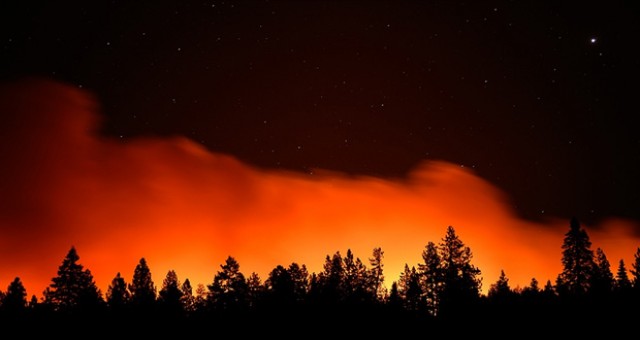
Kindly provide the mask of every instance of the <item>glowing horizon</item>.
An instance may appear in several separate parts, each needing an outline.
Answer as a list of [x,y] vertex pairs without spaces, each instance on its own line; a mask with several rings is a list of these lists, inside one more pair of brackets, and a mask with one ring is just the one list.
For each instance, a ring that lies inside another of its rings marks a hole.
[[[482,271],[484,293],[504,269],[512,288],[527,286],[534,276],[542,285],[561,271],[561,245],[570,221],[555,217],[542,221],[527,221],[516,216],[505,193],[470,170],[441,160],[425,160],[405,177],[392,179],[350,175],[318,169],[312,175],[281,170],[260,170],[227,155],[214,152],[185,137],[139,137],[125,142],[99,135],[100,119],[97,100],[89,93],[60,83],[29,80],[3,86],[0,92],[2,111],[8,113],[8,121],[3,127],[1,153],[7,164],[0,171],[0,230],[0,291],[16,277],[20,277],[30,295],[42,296],[70,247],[76,246],[82,266],[90,270],[103,294],[118,271],[129,284],[135,267],[142,256],[147,260],[158,290],[168,270],[175,270],[181,282],[188,278],[193,286],[210,284],[228,255],[237,259],[243,274],[258,273],[263,281],[274,267],[295,262],[306,265],[310,272],[320,272],[326,256],[349,249],[366,264],[374,247],[384,250],[384,273],[386,286],[398,279],[405,264],[418,266],[422,251],[429,241],[439,244],[450,224],[474,256],[472,263]],[[613,217],[596,225],[584,225],[595,249],[602,247],[615,270],[619,258],[631,265],[640,237],[632,232],[639,222]]]

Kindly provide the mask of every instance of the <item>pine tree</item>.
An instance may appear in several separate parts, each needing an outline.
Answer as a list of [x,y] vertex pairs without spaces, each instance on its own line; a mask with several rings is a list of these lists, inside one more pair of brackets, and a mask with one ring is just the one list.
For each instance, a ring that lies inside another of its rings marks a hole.
[[536,299],[540,292],[539,284],[538,280],[534,277],[535,278],[532,278],[528,286],[524,287],[521,294],[524,297],[530,300]]
[[624,262],[625,261],[621,259],[619,262],[617,273],[615,282],[616,290],[622,292],[627,292],[632,287],[631,282],[628,276],[626,268]]
[[424,298],[428,312],[434,316],[438,314],[439,299],[439,295],[444,284],[444,274],[442,266],[442,260],[438,252],[437,246],[432,242],[429,241],[422,253],[423,263],[419,264],[419,270],[421,277],[421,282]]
[[383,290],[384,286],[384,278],[385,280],[383,269],[384,265],[383,264],[384,253],[380,247],[373,248],[372,256],[369,260],[370,267],[368,278],[369,276],[369,281],[368,288],[372,296],[376,297],[376,300],[381,301],[384,295]]
[[18,315],[22,313],[26,310],[27,305],[27,301],[26,297],[27,295],[26,290],[22,282],[19,277],[16,277],[9,285],[6,292],[2,294],[2,298],[0,300],[0,309],[9,313],[13,315]]
[[277,265],[269,274],[269,276],[265,282],[265,287],[270,301],[274,306],[276,305],[290,307],[295,301],[294,283],[288,270],[281,265]]
[[589,291],[594,269],[594,256],[588,234],[581,226],[575,217],[571,219],[569,231],[566,234],[562,246],[562,260],[563,270],[558,276],[556,282],[556,288],[560,294],[581,295]]
[[398,283],[398,291],[403,301],[403,305],[406,310],[413,311],[420,311],[424,309],[425,305],[423,297],[422,290],[420,283],[420,276],[415,267],[409,268],[408,264],[405,264],[404,270]]
[[169,270],[164,278],[162,286],[158,296],[158,303],[164,311],[173,315],[179,314],[185,310],[182,304],[183,291],[180,288],[181,285],[175,270]]
[[552,284],[550,280],[547,280],[547,281],[541,293],[543,297],[548,300],[552,299],[556,297],[557,297],[557,291],[555,287]]
[[124,279],[118,271],[108,288],[106,295],[106,301],[108,306],[113,309],[121,309],[125,306],[129,304],[131,299],[131,294]]
[[353,295],[357,287],[358,283],[358,274],[354,257],[352,252],[349,248],[343,260],[344,268],[344,279],[342,283],[342,289],[344,292],[346,297],[349,298]]
[[224,265],[221,265],[221,271],[218,271],[212,284],[208,286],[209,292],[209,305],[217,310],[243,310],[248,306],[247,295],[247,285],[245,277],[240,271],[238,262],[233,257],[229,256],[226,260]]
[[369,281],[367,268],[359,258],[354,259],[354,255],[349,248],[343,261],[344,269],[344,278],[342,284],[342,290],[347,301],[351,303],[364,303],[373,299],[367,297],[367,285]]
[[359,304],[366,303],[372,303],[376,301],[376,295],[371,294],[371,290],[368,286],[370,283],[369,271],[365,265],[360,258],[356,258],[355,265],[355,287],[352,291],[350,299],[351,301]]
[[495,300],[503,300],[509,298],[513,293],[511,288],[509,284],[509,280],[505,274],[504,270],[501,270],[500,275],[496,283],[492,284],[488,292],[488,298]]
[[449,226],[445,235],[439,247],[443,273],[443,288],[440,294],[440,310],[445,313],[462,311],[469,312],[468,307],[478,301],[480,297],[481,283],[481,271],[471,264],[472,255],[470,248],[465,245],[456,234],[453,227]]
[[634,262],[632,265],[631,272],[633,276],[632,283],[632,285],[635,290],[635,291],[640,292],[640,247],[638,247],[635,254],[634,255]]
[[101,293],[97,287],[91,272],[78,263],[79,257],[75,248],[72,246],[62,263],[58,269],[58,275],[52,279],[52,283],[44,293],[46,301],[52,306],[54,310],[63,311],[71,311],[93,309],[97,308],[101,305],[103,301]]
[[326,302],[322,298],[322,290],[321,277],[322,273],[318,274],[314,272],[309,275],[308,286],[306,297],[307,301],[313,304],[322,304]]
[[204,284],[200,283],[199,283],[196,288],[195,297],[195,304],[194,309],[197,310],[204,310],[207,305],[208,298],[209,294],[208,293],[208,289]]
[[32,310],[37,308],[39,304],[36,295],[34,295],[36,294],[32,295],[30,300],[28,304],[28,308]]
[[308,292],[309,286],[309,274],[305,265],[304,264],[300,266],[297,262],[292,262],[288,268],[289,273],[292,279],[294,286],[294,292],[297,302],[303,302],[306,298]]
[[403,299],[399,291],[398,283],[394,281],[391,286],[390,290],[389,295],[386,302],[387,307],[393,311],[397,311],[403,308]]
[[613,290],[614,282],[614,278],[610,268],[610,264],[604,252],[601,248],[597,248],[594,261],[594,268],[591,281],[591,293],[595,295],[605,295],[609,293]]
[[265,290],[265,284],[264,286],[260,277],[256,272],[252,272],[247,281],[247,291],[249,306],[251,308],[255,308],[261,303],[264,298]]
[[187,277],[182,285],[181,290],[183,294],[181,298],[181,302],[186,312],[194,312],[196,309],[196,298],[193,294],[193,289],[189,279]]
[[343,262],[343,258],[338,250],[332,257],[326,256],[325,263],[323,267],[323,272],[318,275],[318,282],[323,303],[336,303],[342,301],[344,296],[343,285],[345,274]]
[[129,286],[129,290],[131,293],[131,301],[133,306],[137,308],[153,308],[157,298],[157,293],[150,269],[144,257],[142,257],[136,266],[134,272],[131,284]]

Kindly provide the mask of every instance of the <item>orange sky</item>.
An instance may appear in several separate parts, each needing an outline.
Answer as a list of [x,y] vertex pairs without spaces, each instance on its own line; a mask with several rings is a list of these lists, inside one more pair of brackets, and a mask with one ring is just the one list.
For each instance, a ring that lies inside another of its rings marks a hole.
[[[66,85],[44,81],[28,80],[0,87],[0,110],[7,118],[0,128],[0,154],[4,162],[0,173],[0,289],[4,290],[15,276],[21,277],[29,295],[40,295],[50,283],[69,248],[75,246],[80,256],[80,263],[91,270],[103,294],[118,271],[129,283],[138,260],[145,256],[158,288],[169,269],[176,270],[180,281],[189,278],[193,285],[210,283],[227,256],[235,256],[246,276],[255,271],[263,278],[278,264],[287,265],[294,261],[307,266],[312,273],[321,271],[325,256],[350,249],[365,262],[375,246],[385,251],[385,274],[387,285],[397,279],[405,263],[417,265],[427,241],[439,243],[450,224],[474,254],[473,263],[483,271],[485,293],[504,268],[512,286],[527,286],[533,276],[543,285],[548,279],[553,282],[561,269],[561,244],[570,221],[551,217],[547,221],[535,222],[519,219],[510,208],[509,198],[494,186],[467,169],[441,161],[424,161],[404,178],[392,179],[348,176],[344,174],[318,170],[312,175],[276,170],[262,170],[243,163],[230,156],[209,151],[185,137],[147,137],[124,141],[102,137],[96,133],[100,126],[99,102],[88,93]],[[595,248],[603,248],[615,272],[619,259],[624,259],[629,269],[640,240],[631,230],[639,228],[637,222],[612,218],[597,226],[585,226]]]

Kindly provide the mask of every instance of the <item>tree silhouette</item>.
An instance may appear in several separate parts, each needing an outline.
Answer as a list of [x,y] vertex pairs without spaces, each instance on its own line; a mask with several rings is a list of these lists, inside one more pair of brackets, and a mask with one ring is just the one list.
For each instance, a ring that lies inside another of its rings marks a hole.
[[342,300],[344,294],[342,288],[343,288],[344,270],[342,257],[339,251],[336,251],[332,257],[326,256],[323,268],[323,272],[318,275],[318,282],[322,299],[326,303],[337,303]]
[[495,283],[490,286],[488,293],[488,297],[495,300],[505,300],[511,297],[513,292],[509,284],[509,280],[505,274],[504,270],[501,270],[500,275],[498,279]]
[[399,291],[398,282],[394,281],[391,286],[388,298],[387,299],[386,304],[392,312],[393,311],[398,311],[402,309],[403,307],[403,299]]
[[61,311],[70,311],[94,309],[100,306],[103,301],[100,290],[97,287],[91,272],[78,263],[79,257],[75,248],[72,246],[58,269],[57,276],[52,278],[52,282],[48,288],[44,293],[45,301],[52,306],[54,310]]
[[278,265],[270,272],[268,278],[265,282],[266,293],[268,293],[269,301],[273,306],[290,307],[294,303],[296,299],[293,280],[288,270],[281,265]]
[[178,315],[185,310],[182,303],[183,292],[180,288],[181,285],[175,270],[169,270],[164,278],[162,286],[158,296],[158,302],[163,312],[173,315]]
[[13,314],[18,315],[24,312],[27,306],[27,301],[26,297],[27,295],[26,290],[22,282],[19,277],[15,277],[15,278],[8,286],[6,293],[1,294],[0,303],[0,309],[5,312]]
[[540,298],[541,293],[541,289],[540,289],[538,280],[534,277],[527,286],[523,288],[520,294],[524,300],[528,303],[530,303],[535,300]]
[[224,265],[221,265],[221,270],[215,275],[213,283],[208,286],[209,292],[208,300],[211,307],[216,310],[243,310],[248,306],[247,295],[247,284],[244,275],[240,272],[238,263],[233,257],[229,256],[226,260]]
[[295,298],[297,302],[303,302],[306,298],[308,292],[309,286],[309,274],[305,265],[300,265],[294,262],[289,265],[288,270],[294,285],[294,292]]
[[196,288],[195,297],[195,309],[198,310],[204,310],[207,305],[208,295],[208,289],[204,284],[200,283],[199,283]]
[[597,248],[594,260],[594,268],[591,281],[591,290],[592,294],[599,296],[608,294],[613,290],[614,284],[614,278],[610,268],[610,264],[606,257],[605,253],[601,248]]
[[424,298],[428,312],[434,316],[438,314],[439,300],[439,295],[444,284],[444,278],[443,263],[438,251],[437,246],[432,242],[428,242],[423,251],[422,254],[423,263],[419,264],[419,269],[421,276],[421,281]]
[[181,289],[182,292],[181,303],[185,311],[190,313],[196,311],[196,298],[193,294],[193,289],[190,281],[187,277],[183,283]]
[[322,286],[320,280],[320,275],[314,272],[309,275],[308,291],[306,296],[307,300],[310,304],[318,305],[327,301],[322,300]]
[[152,308],[155,304],[157,297],[157,293],[150,269],[144,256],[135,267],[131,284],[128,286],[131,293],[131,299],[132,305],[136,308]]
[[[67,320],[97,321],[101,315],[118,318],[104,320],[106,325],[135,324],[155,318],[165,326],[194,326],[207,324],[207,320],[240,321],[250,324],[254,322],[287,322],[291,324],[314,321],[304,326],[325,325],[337,320],[358,316],[371,320],[384,320],[391,323],[425,321],[421,326],[430,326],[440,319],[445,327],[452,321],[472,327],[467,321],[492,319],[522,325],[534,322],[544,325],[560,325],[563,315],[572,315],[586,322],[626,321],[624,312],[637,305],[639,296],[631,288],[640,285],[640,246],[636,252],[632,267],[633,281],[627,274],[624,261],[620,260],[615,278],[604,251],[600,247],[591,253],[588,235],[573,218],[563,243],[563,272],[558,275],[556,287],[548,279],[542,290],[534,277],[526,287],[512,289],[505,271],[501,270],[497,281],[490,286],[487,296],[480,295],[480,270],[471,264],[472,256],[470,248],[463,243],[450,225],[440,244],[428,242],[422,252],[422,262],[415,266],[405,265],[397,281],[392,282],[388,296],[383,286],[382,249],[374,247],[370,270],[349,248],[343,258],[338,250],[332,256],[326,255],[322,273],[310,275],[305,266],[294,262],[287,267],[278,264],[269,274],[264,284],[255,271],[246,280],[236,260],[230,255],[216,274],[211,285],[198,284],[195,294],[188,279],[181,285],[175,270],[169,270],[157,295],[146,260],[142,257],[135,269],[132,282],[128,285],[118,271],[107,291],[105,304],[89,270],[80,265],[77,251],[72,247],[58,269],[58,274],[44,291],[41,304],[34,295],[27,304],[25,287],[17,276],[4,291],[0,291],[0,322],[10,315],[36,316],[34,325],[52,315],[54,321],[61,321],[56,315],[73,316]],[[95,314],[103,304],[120,313]]]
[[354,256],[351,250],[347,248],[347,252],[343,260],[344,270],[344,276],[342,284],[344,294],[348,297],[352,296],[357,288],[359,284],[359,269],[355,261]]
[[38,304],[38,300],[37,298],[34,293],[34,295],[32,295],[30,301],[28,303],[28,307],[29,309],[33,309],[37,308]]
[[543,296],[550,299],[555,297],[557,296],[557,292],[550,280],[547,280],[544,287],[542,291]]
[[425,306],[420,281],[420,276],[415,267],[409,268],[408,264],[405,264],[404,270],[398,282],[398,290],[399,294],[402,299],[404,308],[409,311],[419,311],[424,310]]
[[265,290],[265,284],[264,286],[260,277],[256,272],[252,272],[247,281],[247,291],[249,306],[251,308],[256,308],[261,303],[264,298]]
[[377,299],[375,300],[381,300],[384,295],[384,290],[383,292],[384,284],[384,279],[385,279],[383,270],[384,264],[383,265],[384,251],[379,247],[373,248],[372,256],[369,260],[370,267],[369,274],[369,286],[371,290],[371,294]]
[[518,289],[512,289],[509,283],[509,280],[504,271],[502,269],[496,282],[490,285],[485,301],[485,313],[483,316],[491,315],[495,318],[499,318],[503,320],[513,320],[514,315],[520,313],[520,298],[522,291]]
[[124,279],[118,271],[108,288],[106,295],[106,299],[107,305],[111,308],[116,310],[120,310],[131,302],[131,294]]
[[536,294],[540,292],[540,289],[538,280],[534,277],[535,278],[532,278],[528,286],[524,287],[522,292],[524,293],[522,294]]
[[631,282],[628,276],[624,261],[622,258],[619,262],[618,268],[615,281],[616,290],[620,291],[621,292],[626,292],[632,287]]
[[569,231],[565,235],[562,246],[562,261],[563,269],[556,279],[556,288],[560,294],[580,295],[584,294],[589,290],[594,268],[594,256],[588,234],[581,226],[575,217],[571,219]]
[[342,284],[342,291],[345,297],[348,302],[358,304],[371,301],[369,300],[373,299],[367,296],[367,292],[372,290],[367,288],[367,284],[370,282],[369,277],[369,272],[359,257],[354,259],[352,251],[349,248],[346,255],[343,260],[344,270],[344,276]]
[[443,288],[440,294],[440,310],[444,313],[455,313],[467,310],[470,306],[478,301],[482,282],[480,277],[481,271],[471,264],[472,256],[470,248],[465,245],[456,234],[453,226],[448,226],[446,234],[439,246],[444,276]]
[[634,255],[634,261],[632,265],[631,272],[633,276],[632,283],[632,285],[636,292],[640,292],[640,247],[638,247]]

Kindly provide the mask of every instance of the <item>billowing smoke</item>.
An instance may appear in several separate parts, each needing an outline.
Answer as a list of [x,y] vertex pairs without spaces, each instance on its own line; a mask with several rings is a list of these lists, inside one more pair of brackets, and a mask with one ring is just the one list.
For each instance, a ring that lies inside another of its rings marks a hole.
[[[129,281],[140,258],[146,258],[158,286],[169,269],[175,270],[182,281],[188,277],[193,284],[209,284],[228,255],[235,256],[245,274],[256,272],[263,278],[278,264],[305,263],[311,272],[320,272],[325,255],[349,249],[366,262],[375,246],[385,250],[385,274],[388,283],[397,279],[405,263],[416,266],[428,241],[439,243],[450,224],[474,254],[473,263],[482,270],[485,290],[498,278],[501,269],[505,270],[512,286],[526,286],[533,276],[542,283],[554,279],[560,271],[561,245],[570,221],[556,219],[540,222],[523,221],[514,214],[504,193],[469,170],[441,161],[424,161],[403,179],[355,177],[333,172],[316,171],[313,175],[279,170],[264,171],[242,163],[230,156],[212,152],[184,137],[162,138],[142,137],[127,141],[101,136],[98,132],[101,122],[97,100],[82,90],[55,82],[31,79],[3,85],[0,89],[0,110],[3,120],[0,126],[0,287],[5,288],[14,277],[20,276],[30,294],[39,295],[49,285],[69,247],[75,246],[80,256],[80,263],[91,270],[103,293],[118,271]],[[613,219],[600,226],[586,226],[594,246],[603,248],[612,264],[623,258],[630,264],[640,240],[630,231],[639,226],[631,221]]]

